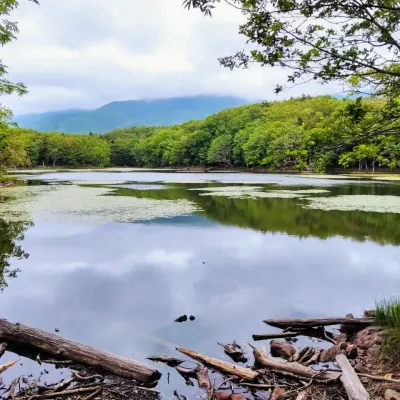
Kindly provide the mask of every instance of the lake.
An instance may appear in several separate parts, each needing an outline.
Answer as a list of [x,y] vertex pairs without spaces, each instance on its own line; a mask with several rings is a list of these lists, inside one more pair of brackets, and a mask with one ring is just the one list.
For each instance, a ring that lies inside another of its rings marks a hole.
[[[148,363],[146,356],[163,354],[178,355],[173,349],[177,345],[228,360],[216,342],[229,343],[235,340],[245,345],[254,333],[274,332],[261,321],[266,318],[343,316],[348,313],[359,315],[384,296],[400,295],[400,182],[385,182],[351,179],[333,179],[271,174],[128,172],[66,172],[25,175],[26,185],[0,190],[0,268],[10,263],[15,277],[6,277],[7,286],[0,294],[0,317],[52,332],[58,327],[62,336]],[[156,365],[163,374],[158,387],[169,397],[175,388],[188,397],[198,389],[185,386],[183,380],[167,367]],[[33,361],[22,359],[20,363],[6,372],[6,379],[21,373],[37,373],[43,369]],[[174,319],[183,314],[196,316],[194,322],[174,323]],[[7,353],[1,361],[15,359],[15,354]],[[48,368],[50,381],[57,372]],[[171,380],[167,383],[167,372],[171,372]]]

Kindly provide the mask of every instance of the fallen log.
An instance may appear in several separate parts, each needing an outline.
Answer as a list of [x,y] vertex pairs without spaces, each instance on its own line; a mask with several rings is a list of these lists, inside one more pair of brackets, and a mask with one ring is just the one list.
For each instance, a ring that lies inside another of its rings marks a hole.
[[255,341],[266,340],[273,339],[290,338],[294,338],[301,335],[301,333],[299,332],[280,332],[282,333],[264,334],[253,334],[251,338]]
[[224,373],[234,375],[239,377],[248,381],[252,381],[259,375],[258,372],[254,371],[249,368],[238,366],[227,362],[203,355],[197,352],[188,349],[182,348],[177,347],[176,350],[196,360],[201,362],[207,366],[214,369]]
[[334,325],[341,325],[368,326],[374,324],[374,318],[369,318],[366,317],[362,318],[333,318],[311,319],[292,319],[288,318],[280,319],[269,319],[262,321],[269,325],[274,327],[283,329],[290,328],[305,328],[325,326]]
[[345,355],[340,354],[335,357],[337,362],[341,368],[342,372],[340,379],[345,389],[350,400],[369,400],[370,396],[362,384],[358,376],[349,362]]
[[54,356],[64,358],[78,363],[95,367],[105,370],[119,376],[136,380],[141,382],[152,383],[160,378],[161,374],[154,368],[140,363],[134,360],[123,358],[114,354],[85,345],[66,339],[58,335],[53,334],[17,323],[15,324],[10,322],[5,319],[0,319],[0,339],[11,341],[21,345],[32,346]]
[[324,382],[335,381],[338,379],[339,375],[327,372],[323,372],[314,370],[308,367],[306,367],[296,362],[282,362],[269,357],[263,347],[259,350],[250,344],[253,349],[253,352],[256,363],[261,366],[273,370],[277,373],[282,372],[280,373],[289,374],[295,377],[312,379],[316,381],[322,381]]

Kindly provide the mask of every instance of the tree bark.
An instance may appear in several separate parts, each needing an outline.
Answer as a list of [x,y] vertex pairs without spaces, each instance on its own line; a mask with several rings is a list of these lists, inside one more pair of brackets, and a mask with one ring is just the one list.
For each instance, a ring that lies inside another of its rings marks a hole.
[[283,329],[290,328],[301,328],[314,327],[334,325],[345,325],[364,326],[368,326],[374,323],[374,318],[334,318],[312,319],[288,319],[269,319],[262,321],[271,326]]
[[107,352],[63,338],[63,337],[17,323],[15,324],[4,319],[0,319],[0,338],[22,345],[28,345],[57,357],[74,361],[75,362],[96,367],[122,377],[133,379],[143,382],[150,383],[158,380],[162,375],[154,368],[140,363],[134,360],[123,358],[111,353]]
[[358,376],[349,362],[345,355],[341,354],[336,356],[336,360],[340,367],[342,371],[341,380],[349,398],[349,400],[370,400],[370,396],[362,384]]

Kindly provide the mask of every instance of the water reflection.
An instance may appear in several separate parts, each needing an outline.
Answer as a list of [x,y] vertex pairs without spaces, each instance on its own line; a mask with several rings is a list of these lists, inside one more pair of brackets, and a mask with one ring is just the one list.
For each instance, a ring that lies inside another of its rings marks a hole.
[[[118,189],[115,194],[158,199],[187,199],[196,203],[203,211],[195,215],[153,220],[142,223],[121,223],[83,224],[40,219],[26,233],[22,246],[32,256],[17,263],[22,272],[1,295],[0,316],[49,331],[57,327],[63,336],[145,362],[147,355],[165,353],[175,356],[174,345],[186,347],[224,359],[228,359],[216,342],[247,342],[253,333],[263,333],[274,330],[261,323],[264,318],[285,317],[320,317],[353,313],[357,316],[364,309],[373,307],[375,299],[388,295],[400,295],[400,250],[400,227],[399,214],[308,210],[301,207],[302,199],[232,199],[221,197],[200,196],[198,192],[189,190],[199,185],[186,183],[163,189]],[[384,184],[353,184],[328,187],[332,194],[361,194],[400,195],[400,185]],[[163,375],[159,388],[170,396],[175,388],[191,398],[180,377],[172,374],[170,387],[166,379],[166,372],[171,370],[158,365]],[[5,373],[28,373],[38,366],[24,359],[23,365]],[[196,321],[179,324],[173,322],[176,317],[185,313],[195,315]],[[23,228],[11,240],[14,246],[21,245]],[[15,249],[2,244],[1,249]],[[0,233],[3,242],[8,235]],[[14,356],[7,354],[5,362]]]
[[[359,211],[335,211],[313,210],[302,207],[305,201],[300,198],[288,199],[281,198],[241,199],[235,199],[217,196],[203,196],[198,191],[188,190],[200,185],[186,185],[167,186],[164,190],[144,190],[120,188],[113,194],[119,196],[132,196],[143,198],[176,200],[185,199],[192,201],[200,207],[208,219],[222,224],[248,228],[262,232],[285,233],[303,238],[312,237],[323,239],[336,236],[348,237],[358,241],[371,240],[381,244],[400,244],[400,214],[390,213],[379,213]],[[358,184],[334,186],[329,188],[330,196],[341,195],[392,195],[400,196],[400,184],[393,184],[370,183],[366,184]],[[305,187],[291,186],[285,188],[290,190],[315,189],[315,186]],[[270,184],[269,189],[278,190],[282,187]],[[201,185],[203,188],[211,185]]]
[[11,261],[12,258],[19,260],[28,258],[29,254],[24,251],[21,246],[16,243],[24,239],[24,232],[33,224],[29,222],[17,222],[5,221],[4,219],[0,219],[0,291],[3,291],[4,288],[8,286],[8,280],[16,277],[19,270],[19,268],[14,267]]

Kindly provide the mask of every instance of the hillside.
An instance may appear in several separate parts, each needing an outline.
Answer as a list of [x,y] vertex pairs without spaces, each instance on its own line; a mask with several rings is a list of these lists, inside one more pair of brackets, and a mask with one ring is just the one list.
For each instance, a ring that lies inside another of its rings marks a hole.
[[154,100],[136,100],[112,102],[94,110],[68,110],[38,114],[32,114],[15,116],[15,121],[23,128],[29,128],[44,132],[51,131],[86,134],[90,132],[103,133],[116,128],[122,128],[134,126],[154,126],[179,124],[191,120],[203,119],[208,116],[224,109],[247,104],[244,99],[232,97],[198,96],[188,97]]

